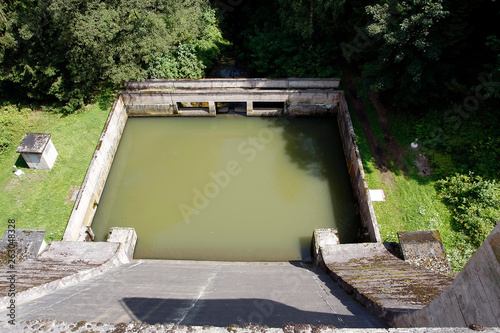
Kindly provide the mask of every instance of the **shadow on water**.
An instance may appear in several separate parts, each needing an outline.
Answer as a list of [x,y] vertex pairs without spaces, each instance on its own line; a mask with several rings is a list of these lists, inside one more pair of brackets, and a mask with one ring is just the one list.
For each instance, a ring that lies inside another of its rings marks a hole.
[[300,169],[315,177],[327,182],[330,192],[330,196],[336,224],[341,243],[353,243],[358,241],[359,229],[361,225],[356,203],[351,186],[336,117],[330,117],[265,118],[272,123],[271,127],[282,129],[282,135],[286,142],[285,150],[291,161]]

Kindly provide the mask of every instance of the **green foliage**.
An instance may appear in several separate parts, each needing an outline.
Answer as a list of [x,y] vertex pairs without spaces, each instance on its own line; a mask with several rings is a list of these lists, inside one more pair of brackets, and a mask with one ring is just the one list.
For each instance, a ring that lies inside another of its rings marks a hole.
[[27,125],[27,116],[31,110],[27,109],[20,109],[10,105],[6,105],[8,106],[0,107],[0,155],[1,155],[10,148],[12,147],[12,144],[19,144],[13,140],[18,138],[18,133],[22,132]]
[[190,45],[181,45],[175,50],[161,55],[153,59],[151,63],[148,64],[147,74],[149,78],[170,78],[174,79],[183,78],[198,79],[202,77],[204,73],[205,66],[196,56],[194,47]]
[[339,2],[328,0],[296,1],[287,1],[282,0],[269,4],[257,3],[255,10],[249,13],[251,25],[246,32],[246,40],[245,44],[247,59],[252,69],[260,75],[274,77],[329,77],[338,76],[335,59],[339,52],[334,40],[334,32],[332,21],[334,13],[341,11],[344,2]]
[[[66,104],[62,111],[66,113],[79,109],[94,98],[96,87],[104,81],[118,86],[125,80],[141,80],[149,78],[177,78],[181,77],[198,78],[203,76],[206,66],[212,64],[218,53],[218,46],[222,39],[214,11],[207,0],[150,0],[146,1],[68,0],[39,0],[24,7],[24,1],[14,1],[9,8],[8,25],[3,21],[5,4],[0,3],[0,25],[6,32],[5,36],[0,35],[1,56],[5,59],[0,65],[0,89],[8,94],[39,101],[58,101]],[[16,38],[13,44],[8,36]]]
[[384,3],[365,7],[367,12],[374,21],[367,29],[369,34],[373,39],[373,47],[377,49],[378,57],[364,64],[364,75],[370,90],[377,92],[383,92],[390,93],[393,104],[402,105],[409,105],[426,103],[427,96],[422,94],[432,92],[431,88],[437,86],[437,72],[442,71],[442,64],[437,63],[441,54],[435,24],[449,13],[443,9],[442,0],[412,0],[410,1]]
[[487,97],[493,97],[500,98],[500,39],[496,36],[493,35],[488,37],[488,40],[486,44],[493,52],[495,56],[495,60],[490,64],[485,64],[485,68],[488,72],[484,74],[490,76],[495,84],[490,86],[493,88],[493,91],[489,91]]
[[267,76],[276,77],[330,77],[334,75],[335,71],[331,62],[328,56],[333,50],[320,45],[313,45],[302,40],[300,36],[291,32],[278,27],[266,28],[264,32],[256,27],[254,34],[249,43],[249,48],[253,50],[254,56],[252,66],[258,72]]
[[472,171],[485,177],[500,180],[500,171],[496,162],[500,159],[500,131],[496,125],[498,99],[492,97],[481,102],[475,111],[468,111],[459,105],[444,111],[429,111],[417,120],[414,129],[414,135],[419,138],[419,142],[433,164],[435,178],[449,177],[457,173],[465,173]]
[[444,201],[453,211],[453,225],[455,229],[464,235],[465,243],[471,244],[474,248],[478,248],[500,220],[500,184],[494,181],[485,180],[479,176],[475,176],[471,173],[470,175],[456,175],[437,182],[437,187],[441,197]]

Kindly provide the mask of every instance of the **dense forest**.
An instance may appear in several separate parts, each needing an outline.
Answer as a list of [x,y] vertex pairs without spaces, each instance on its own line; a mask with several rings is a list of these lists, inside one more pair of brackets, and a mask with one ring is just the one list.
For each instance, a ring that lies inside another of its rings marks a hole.
[[218,45],[222,40],[214,10],[207,1],[199,0],[178,1],[174,0],[120,1],[84,0],[35,0],[5,1],[1,0],[0,7],[0,97],[13,99],[23,102],[62,102],[67,112],[81,108],[104,85],[119,85],[123,80],[157,78],[202,78],[206,68],[217,59]]
[[[429,157],[433,171],[431,176],[441,197],[454,213],[453,224],[466,243],[477,247],[500,218],[500,170],[497,165],[500,158],[500,131],[497,125],[500,93],[500,2],[492,0],[379,0],[375,1],[317,0],[117,0],[0,0],[0,99],[9,112],[29,107],[56,106],[59,113],[71,113],[94,101],[102,92],[118,90],[123,81],[157,78],[199,78],[207,76],[224,59],[232,60],[247,77],[340,77],[350,96],[373,97],[389,109],[390,117],[402,117],[413,124],[406,130],[408,137],[418,138],[421,149]],[[0,150],[10,145],[7,111],[0,118]],[[344,83],[350,80],[355,88],[355,92]]]

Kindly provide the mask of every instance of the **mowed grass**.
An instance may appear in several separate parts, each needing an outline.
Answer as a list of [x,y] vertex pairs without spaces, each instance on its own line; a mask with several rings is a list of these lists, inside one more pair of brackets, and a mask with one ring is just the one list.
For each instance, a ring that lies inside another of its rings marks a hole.
[[[405,156],[405,163],[406,173],[393,164],[388,172],[382,172],[378,168],[360,123],[355,114],[351,113],[357,141],[359,146],[368,185],[370,189],[383,189],[386,196],[386,202],[374,202],[373,204],[383,242],[398,242],[397,232],[402,232],[426,230],[439,230],[450,264],[455,272],[460,271],[467,260],[460,251],[456,249],[458,234],[452,230],[451,223],[452,218],[449,209],[444,205],[435,188],[435,181],[429,176],[421,176],[415,162],[421,151],[410,148],[410,143],[414,140],[412,126],[413,121],[411,117],[391,118],[390,130],[394,137],[403,148]],[[383,149],[385,140],[372,105],[368,100],[364,99],[365,109],[373,131]]]
[[[60,114],[48,112],[30,112],[23,117],[14,135],[13,143],[9,149],[0,155],[0,212],[1,218],[0,231],[3,236],[8,219],[16,219],[16,228],[37,229],[46,229],[46,241],[61,240],[73,207],[74,203],[67,201],[71,188],[81,186],[110,109],[103,111],[96,105],[91,105],[84,111],[66,116]],[[52,171],[28,169],[20,154],[15,152],[25,133],[26,132],[43,132],[52,134],[52,140],[58,153],[58,156]],[[26,173],[19,177],[15,176],[13,164],[19,167]]]

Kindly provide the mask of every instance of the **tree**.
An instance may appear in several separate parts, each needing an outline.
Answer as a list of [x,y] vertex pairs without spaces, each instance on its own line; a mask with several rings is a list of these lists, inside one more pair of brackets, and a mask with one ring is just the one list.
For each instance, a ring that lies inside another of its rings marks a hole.
[[[204,69],[217,57],[219,44],[222,40],[214,11],[207,0],[117,0],[53,0],[25,1],[13,1],[12,24],[2,26],[18,42],[8,44],[2,40],[4,60],[1,64],[0,87],[12,93],[18,93],[36,101],[58,101],[67,104],[67,111],[80,107],[91,100],[96,87],[103,83],[120,84],[123,80],[155,78],[177,78],[181,77],[198,78],[204,76]],[[166,70],[170,65],[174,69]]]
[[364,75],[372,91],[390,94],[392,103],[405,106],[412,105],[418,105],[427,102],[432,95],[432,90],[439,84],[438,79],[442,64],[438,62],[442,52],[437,38],[436,23],[450,13],[443,9],[442,0],[410,0],[399,2],[393,1],[366,7],[366,11],[372,18],[374,22],[368,26],[368,32],[374,41],[373,45],[378,51],[378,59],[367,62],[364,66]]
[[260,3],[254,14],[250,17],[253,26],[247,37],[247,48],[251,61],[251,66],[261,75],[277,77],[330,77],[335,75],[335,61],[338,51],[334,39],[333,18],[336,12],[342,8],[344,2],[329,0],[297,0],[291,1],[279,0],[269,4]]

